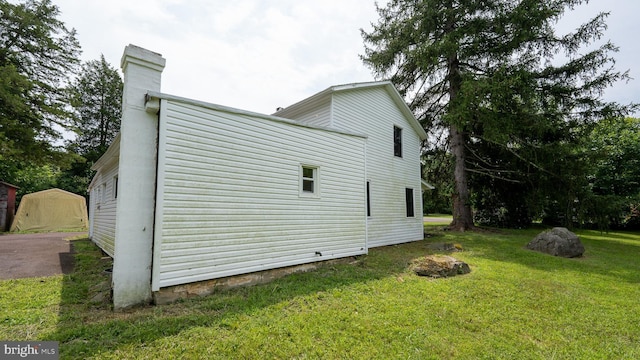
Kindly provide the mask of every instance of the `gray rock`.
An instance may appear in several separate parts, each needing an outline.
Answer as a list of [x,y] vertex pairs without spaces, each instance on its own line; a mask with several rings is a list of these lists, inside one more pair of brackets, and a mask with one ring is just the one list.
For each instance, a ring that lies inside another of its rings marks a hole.
[[582,256],[585,250],[585,249],[578,236],[574,233],[563,227],[557,227],[539,234],[530,242],[526,246],[527,249],[541,252],[556,256],[571,258]]
[[453,276],[470,273],[471,270],[467,264],[450,256],[440,255],[429,255],[415,260],[412,265],[412,269],[418,276],[427,276],[436,278]]

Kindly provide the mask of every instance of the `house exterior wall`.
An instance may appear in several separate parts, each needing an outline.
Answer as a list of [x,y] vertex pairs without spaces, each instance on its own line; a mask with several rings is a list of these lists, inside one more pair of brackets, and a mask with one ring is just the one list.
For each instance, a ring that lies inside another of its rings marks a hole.
[[[367,179],[369,183],[371,217],[367,217],[368,235],[368,247],[375,247],[423,239],[423,230],[420,161],[420,136],[413,130],[412,125],[394,101],[387,85],[382,84],[378,86],[354,87],[331,92],[322,98],[322,104],[329,103],[329,121],[331,128],[346,131],[364,133],[367,137]],[[279,116],[290,118],[304,124],[309,124],[314,103],[306,104],[304,101],[278,112]],[[403,136],[403,153],[401,158],[394,156],[394,126],[401,128]],[[414,217],[407,217],[405,192],[407,188],[413,189]]]
[[114,256],[117,199],[115,190],[118,173],[118,159],[116,158],[109,164],[100,168],[92,182],[89,199],[89,235],[92,241],[110,256]]
[[[333,128],[349,131],[359,130],[367,135],[367,179],[370,183],[370,203],[371,215],[367,219],[369,248],[423,239],[423,226],[420,163],[420,139],[407,119],[389,95],[385,87],[381,87],[347,90],[333,93]],[[394,157],[394,125],[402,129],[402,157]],[[414,217],[407,217],[405,188],[413,189],[413,197]]]
[[[130,45],[125,50],[122,62],[124,77],[123,110],[120,133],[105,155],[94,166],[98,173],[90,185],[92,213],[90,235],[114,260],[112,282],[114,309],[122,308],[150,301],[153,292],[179,285],[363,254],[371,247],[422,239],[422,214],[419,151],[420,139],[427,136],[388,82],[348,85],[331,88],[278,113],[278,117],[252,113],[158,93],[165,60],[159,54]],[[403,128],[403,158],[393,156],[393,126]],[[405,191],[413,188],[414,216],[406,217]],[[367,182],[370,186],[371,216],[367,216]],[[119,185],[115,200],[113,180],[117,176]],[[310,170],[314,193],[308,193]],[[289,121],[285,117],[302,121]]]
[[[156,291],[162,287],[366,253],[365,162],[365,137],[304,127],[280,121],[163,99],[161,108],[158,156],[158,173],[152,289]],[[310,196],[301,191],[301,165],[317,167],[317,193]]]
[[300,122],[312,126],[323,127],[327,128],[331,127],[331,101],[330,97],[326,97],[325,99],[319,102],[314,102],[306,106],[301,104],[290,109],[283,109],[278,111],[277,115],[286,118],[295,119]]

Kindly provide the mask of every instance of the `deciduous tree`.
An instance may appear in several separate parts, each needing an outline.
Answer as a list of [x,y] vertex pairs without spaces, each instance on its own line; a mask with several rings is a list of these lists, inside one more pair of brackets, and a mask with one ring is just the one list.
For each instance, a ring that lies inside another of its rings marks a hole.
[[70,113],[64,90],[69,79],[75,72],[80,51],[80,47],[76,39],[75,30],[66,28],[63,22],[58,19],[59,9],[49,0],[30,0],[17,4],[12,4],[4,0],[0,0],[0,156],[2,161],[22,161],[43,163],[52,160],[52,141],[60,138],[60,130],[69,125]]

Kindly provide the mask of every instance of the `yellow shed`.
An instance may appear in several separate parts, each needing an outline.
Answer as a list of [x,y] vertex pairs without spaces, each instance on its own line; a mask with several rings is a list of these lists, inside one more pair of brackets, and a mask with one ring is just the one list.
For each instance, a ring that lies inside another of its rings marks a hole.
[[85,197],[55,188],[29,194],[23,196],[10,229],[11,232],[18,231],[49,231],[72,230],[84,231],[88,229],[88,217]]

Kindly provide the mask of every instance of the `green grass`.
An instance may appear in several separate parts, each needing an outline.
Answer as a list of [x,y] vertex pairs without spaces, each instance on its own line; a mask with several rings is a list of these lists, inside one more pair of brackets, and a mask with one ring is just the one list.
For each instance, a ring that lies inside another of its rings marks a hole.
[[432,218],[429,220],[424,222],[425,228],[425,230],[432,230],[434,226],[438,226],[440,227],[448,225],[451,223],[453,218],[452,215],[444,214],[429,214],[424,216],[426,217],[424,218]]
[[112,312],[108,304],[88,302],[106,278],[103,270],[109,265],[91,243],[81,240],[74,241],[77,257],[76,272],[70,275],[36,279],[0,281],[0,340],[60,340],[61,359],[200,359],[529,359],[640,359],[640,260],[640,234],[579,232],[586,249],[585,257],[577,259],[557,258],[529,251],[522,247],[539,231],[532,230],[473,233],[443,232],[434,227],[429,242],[453,242],[462,244],[465,251],[452,254],[471,265],[471,274],[445,279],[431,279],[415,276],[408,269],[412,260],[428,253],[426,241],[373,249],[355,265],[327,266],[314,272],[293,275],[265,285],[220,292],[208,297],[187,300],[175,304]]

